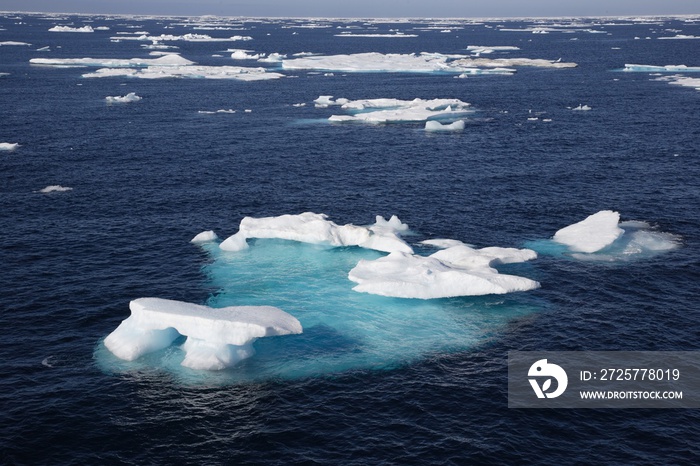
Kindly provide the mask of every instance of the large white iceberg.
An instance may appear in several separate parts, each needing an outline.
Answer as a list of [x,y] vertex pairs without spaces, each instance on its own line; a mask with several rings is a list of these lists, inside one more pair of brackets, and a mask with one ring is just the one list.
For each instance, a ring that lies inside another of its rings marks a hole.
[[409,228],[393,215],[389,221],[378,215],[375,224],[367,227],[349,224],[345,225],[339,225],[327,219],[327,215],[307,212],[296,215],[285,215],[261,218],[246,217],[241,220],[238,232],[228,238],[220,244],[220,248],[227,251],[239,251],[247,248],[247,238],[269,238],[282,239],[314,244],[326,245],[331,247],[356,246],[386,252],[398,251],[412,253],[412,248],[398,236]]
[[625,231],[618,226],[621,215],[617,212],[606,210],[592,215],[577,223],[568,226],[557,231],[553,238],[554,241],[568,246],[573,251],[578,252],[591,253],[596,252],[610,245],[621,236]]
[[187,340],[183,346],[186,356],[181,365],[194,369],[217,370],[229,367],[254,354],[253,342],[261,337],[302,333],[302,326],[295,317],[275,307],[269,306],[239,306],[216,309],[205,306],[178,301],[156,298],[140,298],[130,302],[131,315],[104,339],[104,344],[113,354],[123,360],[132,361],[148,353],[166,348],[182,335],[187,336]]
[[426,299],[494,294],[499,294],[536,289],[540,286],[538,282],[519,276],[500,274],[493,266],[499,264],[522,262],[536,258],[538,254],[528,249],[501,248],[495,247],[476,249],[457,241],[443,242],[432,242],[428,244],[450,246],[427,257],[403,252],[392,252],[387,256],[374,260],[362,260],[348,274],[348,279],[359,284],[352,288],[356,291],[391,297]]
[[454,120],[474,112],[469,104],[458,99],[434,99],[426,100],[417,98],[413,100],[403,100],[386,98],[359,100],[338,99],[334,102],[331,96],[320,96],[315,102],[317,107],[324,107],[336,105],[350,113],[350,115],[333,115],[328,118],[330,122],[359,122],[375,124],[397,122],[422,122],[430,120]]

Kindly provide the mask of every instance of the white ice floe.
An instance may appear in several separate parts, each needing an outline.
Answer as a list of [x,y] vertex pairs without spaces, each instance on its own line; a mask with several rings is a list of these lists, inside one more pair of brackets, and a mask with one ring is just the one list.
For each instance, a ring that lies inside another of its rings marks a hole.
[[427,257],[401,252],[392,252],[387,256],[374,260],[362,260],[348,273],[348,278],[357,284],[353,289],[357,291],[391,297],[426,299],[494,294],[499,294],[536,289],[540,286],[538,282],[519,276],[500,274],[493,266],[500,264],[522,262],[536,258],[538,254],[528,249],[501,248],[495,247],[476,249],[458,241],[451,240],[441,243],[433,241],[430,245],[449,246]]
[[521,49],[516,46],[478,46],[470,45],[465,49],[474,55],[489,54],[496,52],[502,52],[517,51]]
[[579,106],[571,108],[572,110],[577,111],[589,111],[593,109],[590,106],[581,104]]
[[219,370],[230,367],[254,354],[253,343],[257,338],[302,333],[302,326],[295,317],[277,308],[270,306],[237,306],[217,309],[179,301],[156,298],[140,298],[130,302],[131,315],[104,339],[104,344],[115,356],[128,361],[132,361],[148,353],[166,348],[182,335],[188,337],[183,347],[186,355],[181,365],[191,368],[203,370]]
[[24,42],[12,41],[0,41],[0,46],[31,46],[32,44]]
[[592,215],[577,223],[568,226],[557,231],[553,238],[554,241],[568,246],[570,250],[577,252],[592,253],[596,252],[610,245],[620,237],[624,232],[618,225],[621,215],[617,212],[606,210]]
[[425,131],[432,132],[456,132],[463,131],[465,127],[465,123],[463,120],[459,120],[452,123],[446,124],[442,124],[437,121],[427,121],[425,125]]
[[283,74],[268,71],[262,67],[212,66],[187,65],[185,66],[152,66],[137,69],[129,68],[101,68],[90,73],[82,74],[83,78],[122,77],[149,79],[176,78],[207,79],[230,79],[244,81],[256,81],[277,79],[284,78]]
[[353,101],[343,98],[333,101],[332,96],[320,96],[315,102],[317,107],[332,106],[337,106],[351,114],[348,115],[333,115],[329,117],[329,121],[338,123],[347,122],[358,122],[374,124],[405,122],[424,122],[430,120],[454,120],[474,112],[469,104],[458,99],[434,99],[426,100],[417,98],[413,100],[404,100],[388,98],[357,100]]
[[676,39],[681,40],[700,39],[700,36],[688,35],[678,34],[674,36],[666,36],[658,37],[658,39],[665,39],[669,40]]
[[12,143],[2,142],[4,143],[0,143],[0,151],[6,151],[10,152],[15,150],[21,145],[18,143]]
[[220,42],[243,41],[253,40],[251,36],[242,36],[238,35],[222,38],[212,37],[205,34],[201,34],[187,33],[189,34],[180,35],[162,34],[158,36],[153,36],[149,34],[144,34],[132,37],[122,36],[113,37],[110,39],[118,40],[150,41],[154,43],[173,41],[198,42]]
[[335,34],[335,37],[344,37],[367,38],[415,38],[419,36],[415,34],[407,34],[399,32],[394,33],[390,34],[372,33],[358,33],[344,32],[339,34]]
[[142,100],[142,97],[138,96],[133,91],[124,96],[109,96],[104,99],[109,103],[127,103],[136,102]]
[[625,64],[623,71],[628,72],[700,72],[700,67],[692,67],[684,65],[672,65],[658,66],[654,65],[632,64]]
[[655,80],[668,82],[670,84],[693,88],[700,91],[700,78],[692,78],[680,75],[673,75],[669,76],[663,76]]
[[195,236],[190,242],[193,243],[203,243],[215,241],[218,239],[218,235],[212,230],[208,230],[200,233]]
[[51,32],[63,32],[86,33],[91,33],[95,31],[91,26],[87,25],[85,26],[76,28],[68,26],[54,26],[47,31]]
[[566,68],[578,66],[574,63],[569,63],[553,60],[518,58],[499,58],[495,59],[477,58],[466,55],[447,55],[436,53],[406,54],[385,54],[374,52],[345,55],[312,56],[282,60],[282,68],[290,70],[313,70],[355,72],[403,72],[426,73],[459,73],[470,72],[475,75],[483,68],[504,68],[522,66],[557,68]]
[[249,53],[252,51],[239,49],[237,50],[233,50],[231,54],[231,58],[237,60],[258,60],[263,56],[260,54],[255,54]]
[[59,185],[51,185],[46,187],[36,192],[43,193],[64,192],[65,192],[73,190],[73,188],[71,187],[66,187]]
[[386,252],[398,251],[412,253],[412,248],[398,236],[409,228],[401,222],[395,215],[388,221],[378,215],[375,224],[369,226],[339,225],[327,219],[327,215],[308,212],[302,214],[260,218],[246,217],[241,220],[238,232],[228,238],[220,244],[220,249],[228,251],[239,251],[248,248],[247,238],[274,238],[328,246],[332,247],[355,246]]
[[107,67],[111,68],[134,67],[174,67],[191,65],[195,63],[177,54],[168,54],[155,58],[142,58],[120,59],[96,58],[34,58],[29,60],[31,64],[54,66],[76,66]]
[[212,111],[207,111],[201,110],[197,112],[200,114],[235,114],[237,110],[231,109],[218,109],[220,110]]

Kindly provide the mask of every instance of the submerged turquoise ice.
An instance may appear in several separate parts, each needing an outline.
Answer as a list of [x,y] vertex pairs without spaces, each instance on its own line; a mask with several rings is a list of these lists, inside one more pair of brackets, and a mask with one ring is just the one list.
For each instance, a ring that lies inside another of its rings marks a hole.
[[[514,319],[537,311],[535,301],[525,293],[427,300],[384,297],[352,291],[354,284],[346,276],[360,259],[375,259],[385,254],[357,247],[334,248],[278,239],[249,239],[250,249],[234,252],[222,251],[215,242],[201,245],[212,260],[203,270],[213,286],[220,290],[205,303],[212,307],[269,305],[277,307],[297,318],[303,326],[303,334],[257,339],[254,344],[255,355],[222,372],[198,371],[179,366],[184,358],[181,339],[165,350],[149,354],[132,363],[118,360],[102,347],[98,351],[101,360],[108,361],[112,370],[122,371],[164,369],[187,381],[219,381],[224,383],[277,378],[311,377],[351,370],[391,369],[436,354],[466,350],[485,344]],[[509,266],[529,270],[531,266],[518,264]]]

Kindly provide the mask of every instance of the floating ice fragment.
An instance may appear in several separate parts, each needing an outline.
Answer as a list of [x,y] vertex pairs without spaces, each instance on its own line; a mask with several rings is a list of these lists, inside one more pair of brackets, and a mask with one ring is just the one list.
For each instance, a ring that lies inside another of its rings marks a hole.
[[36,192],[43,193],[64,192],[70,191],[74,188],[70,187],[64,187],[60,185],[50,185]]
[[125,67],[143,66],[154,67],[175,67],[195,64],[193,62],[184,58],[177,54],[170,53],[157,58],[108,59],[92,58],[33,58],[28,61],[33,64],[56,66],[68,66],[75,65],[116,68]]
[[[577,64],[551,60],[520,58],[500,58],[496,59],[476,58],[466,55],[447,55],[436,53],[406,54],[385,54],[374,52],[344,55],[312,56],[282,60],[283,69],[298,70],[313,70],[347,72],[403,72],[426,73],[459,73],[470,72],[477,75],[476,70],[483,68],[505,68],[519,66],[527,66],[557,68],[568,68],[577,66]],[[486,74],[486,70],[481,70]]]
[[465,123],[463,120],[459,120],[449,124],[442,124],[437,121],[427,121],[425,125],[425,131],[432,132],[454,132],[463,131],[465,127]]
[[193,243],[202,243],[215,241],[219,238],[213,230],[207,230],[209,231],[204,231],[196,235],[190,242]]
[[237,49],[233,49],[231,55],[231,59],[242,60],[256,60],[262,57],[260,54],[250,54],[250,50]]
[[608,210],[604,210],[592,215],[579,222],[561,229],[556,232],[553,238],[554,241],[568,246],[570,250],[577,252],[592,253],[600,250],[611,244],[621,236],[624,232],[618,225],[620,217],[620,213]]
[[408,228],[394,216],[387,222],[383,217],[378,216],[375,224],[368,227],[352,225],[338,225],[328,220],[326,215],[307,212],[296,215],[285,215],[261,218],[246,217],[241,220],[238,232],[228,238],[220,244],[220,248],[227,251],[238,251],[248,248],[246,238],[275,238],[313,244],[326,245],[331,247],[356,246],[386,252],[398,251],[412,252],[412,248],[400,238],[399,234]]
[[592,108],[590,106],[581,104],[579,106],[572,108],[572,110],[577,111],[590,111]]
[[142,100],[142,97],[138,96],[133,91],[124,96],[109,96],[104,99],[109,103],[127,103],[136,102]]
[[12,143],[2,142],[4,143],[0,143],[0,151],[6,151],[10,152],[15,150],[20,146],[19,143]]
[[24,42],[12,41],[2,41],[1,43],[0,41],[0,46],[31,46],[32,44]]
[[253,343],[257,338],[302,333],[302,326],[295,317],[275,307],[269,306],[239,306],[216,309],[205,306],[178,301],[156,298],[140,298],[130,302],[131,315],[104,339],[104,344],[115,356],[130,362],[148,353],[169,347],[181,334],[188,337],[183,347],[187,355],[181,365],[195,369],[218,370],[229,367],[254,354]]
[[625,64],[623,71],[628,72],[700,72],[700,67],[692,67],[685,65],[673,65],[657,66],[653,65],[633,64]]
[[499,274],[493,265],[526,261],[537,257],[534,251],[526,249],[521,250],[510,248],[491,248],[475,249],[460,242],[445,242],[440,245],[450,246],[427,257],[401,252],[392,252],[387,256],[374,260],[362,260],[348,273],[348,278],[359,284],[352,288],[356,291],[391,297],[429,299],[462,296],[471,296],[508,293],[518,291],[527,291],[540,287],[539,283],[529,279],[512,275]]
[[85,26],[76,28],[68,26],[54,26],[47,31],[51,32],[64,32],[87,33],[91,33],[95,31],[91,26],[87,25]]
[[328,120],[334,122],[361,122],[373,124],[400,122],[424,122],[430,120],[453,120],[472,113],[470,104],[457,99],[434,99],[428,100],[418,99],[410,100],[388,99],[374,99],[350,101],[346,99],[339,99],[334,102],[331,96],[322,96],[315,100],[317,108],[340,104],[341,109],[348,111],[351,115],[332,115]]

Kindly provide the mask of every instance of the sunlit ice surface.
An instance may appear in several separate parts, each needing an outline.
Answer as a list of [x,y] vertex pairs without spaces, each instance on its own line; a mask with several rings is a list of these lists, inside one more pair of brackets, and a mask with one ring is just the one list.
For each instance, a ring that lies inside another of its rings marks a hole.
[[[348,279],[348,272],[362,259],[372,260],[386,255],[380,252],[354,247],[330,247],[276,239],[251,239],[247,250],[233,252],[221,250],[216,242],[201,244],[212,261],[202,269],[212,286],[219,291],[205,303],[210,307],[273,305],[296,317],[303,326],[303,334],[257,339],[254,344],[255,355],[223,371],[199,371],[180,366],[185,356],[182,337],[166,349],[145,355],[135,361],[122,361],[113,355],[100,343],[96,351],[97,362],[108,372],[124,373],[165,371],[184,383],[225,384],[274,379],[326,376],[352,370],[385,370],[399,367],[434,355],[468,350],[486,344],[504,330],[506,325],[514,319],[536,312],[539,308],[536,297],[525,293],[425,300],[384,297],[353,291],[354,283]],[[526,275],[532,275],[532,265],[512,264],[504,267]],[[433,253],[435,248],[426,248],[421,254]]]

